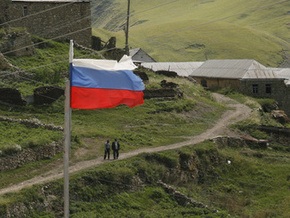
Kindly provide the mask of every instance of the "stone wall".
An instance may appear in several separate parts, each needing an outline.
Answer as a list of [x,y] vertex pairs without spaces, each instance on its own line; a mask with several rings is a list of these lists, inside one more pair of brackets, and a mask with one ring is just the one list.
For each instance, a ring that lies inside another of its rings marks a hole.
[[193,77],[196,81],[198,83],[207,88],[214,90],[214,89],[223,88],[227,88],[229,87],[233,89],[238,90],[240,89],[240,81],[236,79],[229,79],[211,78],[197,77]]
[[[212,90],[224,88],[230,88],[237,91],[249,96],[260,98],[270,98],[276,100],[280,109],[284,110],[287,115],[290,116],[290,87],[286,86],[283,79],[278,78],[270,79],[245,79],[241,80],[237,79],[231,79],[211,78],[197,77],[193,77],[196,81],[196,82],[209,89]],[[258,93],[253,93],[253,84],[258,84]],[[271,93],[266,93],[266,85],[271,85]]]
[[280,104],[282,105],[281,108],[281,110],[282,108],[289,117],[290,115],[290,93],[289,95],[290,91],[290,86],[286,86],[285,90],[286,88],[285,93],[286,93],[281,100]]
[[63,149],[62,143],[53,142],[51,144],[39,147],[34,148],[30,148],[19,151],[12,155],[4,156],[5,157],[0,157],[0,172],[3,171],[15,169],[22,166],[22,165],[39,160],[52,158],[58,153],[60,153]]
[[[290,116],[290,94],[289,96],[290,91],[290,87],[287,87],[285,83],[284,84],[284,79],[268,79],[250,80],[246,79],[248,80],[241,80],[241,91],[243,94],[259,98],[269,98],[273,99],[278,102],[278,108],[284,110],[287,115]],[[253,90],[252,85],[254,84],[258,84],[258,93],[253,93]],[[266,86],[267,84],[271,85],[271,93],[266,93]]]
[[179,97],[183,94],[182,93],[175,89],[166,88],[162,88],[160,89],[153,89],[147,90],[149,89],[144,90],[144,97],[145,99],[158,98],[173,98],[177,96]]
[[0,3],[0,24],[4,24],[3,23],[7,22],[8,18],[8,6],[10,2],[9,0],[1,0]]
[[24,30],[18,30],[16,31],[10,30],[1,37],[2,41],[0,44],[0,52],[1,52],[8,56],[22,56],[33,55],[34,53],[34,46],[32,42],[31,35],[27,32]]
[[16,1],[12,2],[9,8],[9,25],[13,27],[26,27],[29,33],[40,36],[44,38],[59,40],[73,39],[80,44],[87,47],[91,47],[91,23],[90,0],[83,0],[81,1],[68,1],[64,2],[50,1]]

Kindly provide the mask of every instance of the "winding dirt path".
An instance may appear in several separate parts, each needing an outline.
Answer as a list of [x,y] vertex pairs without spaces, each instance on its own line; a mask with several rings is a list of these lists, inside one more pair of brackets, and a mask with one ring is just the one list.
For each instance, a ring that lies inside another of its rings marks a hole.
[[[231,124],[245,119],[250,116],[252,110],[248,107],[220,94],[214,93],[213,96],[216,100],[223,103],[227,105],[230,109],[225,112],[219,120],[215,123],[213,127],[207,130],[201,134],[193,137],[186,141],[169,145],[152,148],[143,148],[132,151],[126,153],[122,153],[119,159],[122,160],[143,153],[157,152],[166,150],[170,150],[180,148],[184,146],[197,144],[205,140],[210,139],[216,136],[221,135],[234,135],[227,127]],[[0,190],[0,195],[3,195],[7,193],[16,192],[22,189],[35,185],[44,183],[63,178],[63,165],[61,165],[56,168],[50,171],[38,176],[15,185],[1,189]],[[102,164],[108,161],[104,161],[102,157],[92,160],[79,162],[69,167],[70,174]]]

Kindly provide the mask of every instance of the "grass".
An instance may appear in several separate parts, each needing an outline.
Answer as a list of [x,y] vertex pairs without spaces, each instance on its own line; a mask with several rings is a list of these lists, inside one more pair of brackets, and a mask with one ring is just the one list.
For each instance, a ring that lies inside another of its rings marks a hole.
[[[249,157],[238,154],[236,150],[224,150],[224,154],[232,157],[232,164],[229,168],[236,169],[228,172],[230,174],[226,176],[229,181],[223,181],[220,183],[227,183],[236,189],[229,189],[229,191],[236,195],[241,195],[244,197],[237,200],[242,201],[247,197],[246,205],[243,205],[243,208],[240,208],[242,216],[245,213],[257,218],[259,214],[268,213],[280,217],[286,217],[289,212],[289,205],[285,204],[285,200],[287,200],[289,193],[289,185],[287,180],[289,159],[289,153],[284,153],[284,158],[281,158],[281,153],[274,151],[259,151],[263,156],[263,158]],[[218,193],[221,197],[224,193],[224,192]]]
[[17,146],[21,149],[30,148],[43,145],[48,144],[53,141],[58,141],[62,138],[63,134],[62,132],[45,130],[44,128],[28,128],[25,126],[21,124],[11,123],[5,122],[1,122],[0,125],[0,131],[2,132],[3,136],[1,139],[0,146],[0,150],[2,150],[3,154],[10,148]]
[[[213,120],[218,119],[219,115],[224,111],[224,107],[209,99],[210,94],[206,92],[200,87],[194,85],[185,79],[180,78],[175,80],[184,92],[184,98],[177,99],[173,101],[169,100],[146,100],[143,105],[132,109],[124,106],[120,106],[114,109],[86,111],[78,110],[73,110],[72,123],[72,130],[73,136],[79,138],[81,142],[83,138],[101,138],[104,140],[107,138],[119,138],[124,145],[124,151],[139,148],[143,146],[156,146],[168,144],[184,140],[184,137],[191,136],[198,134],[211,125]],[[32,106],[18,107],[8,110],[9,107],[2,106],[1,115],[7,116],[15,118],[40,120],[42,123],[53,124],[63,126],[64,119],[63,110],[63,97],[50,106]],[[31,135],[25,139],[20,135],[19,139],[15,138],[15,143],[23,141],[28,141],[29,137],[33,142],[33,133],[37,138],[40,133],[38,129],[33,130],[29,129]],[[147,86],[159,86],[160,81],[165,77],[155,75],[151,72],[152,80]],[[18,132],[25,132],[24,130],[13,128],[11,133],[7,132],[7,134],[13,134],[17,136]],[[52,131],[46,131],[46,135],[53,134],[57,134]],[[7,144],[6,138],[2,144]],[[33,88],[33,83],[29,85]],[[41,140],[45,141],[45,137]]]
[[[254,1],[234,1],[227,0],[205,1],[191,1],[187,0],[175,1],[166,0],[161,2],[151,1],[142,1],[138,0],[131,3],[131,9],[129,39],[129,44],[131,48],[141,47],[157,61],[203,61],[207,59],[254,59],[266,66],[277,67],[283,60],[283,51],[289,51],[289,42],[290,36],[287,25],[288,16],[287,13],[288,2],[274,2],[270,0]],[[105,41],[112,36],[117,37],[117,45],[123,48],[125,43],[125,35],[121,27],[126,21],[126,2],[115,0],[116,4],[108,5],[107,11],[100,10],[95,12],[95,20],[93,34],[100,37]],[[195,47],[196,44],[202,44],[203,47]],[[109,11],[117,11],[113,15]],[[107,31],[101,29],[107,29]]]
[[[7,58],[12,64],[23,70],[27,73],[30,73],[30,77],[26,75],[22,77],[16,81],[8,81],[9,83],[5,86],[10,86],[14,85],[21,90],[23,94],[29,94],[25,92],[29,86],[29,84],[34,87],[44,85],[58,85],[64,87],[64,80],[68,77],[69,65],[69,58],[68,54],[69,48],[69,43],[63,43],[57,42],[50,40],[45,40],[34,36],[33,40],[36,45],[35,54],[31,56],[25,56],[20,58],[11,56]],[[97,53],[93,53],[82,50],[74,49],[74,58],[82,58],[90,56],[90,58],[100,58]],[[31,96],[32,92],[29,93]]]
[[59,154],[54,157],[55,158],[35,162],[31,163],[29,163],[19,168],[7,171],[1,172],[1,176],[2,178],[0,182],[0,187],[2,188],[16,184],[20,183],[20,182],[28,180],[34,177],[43,173],[43,172],[47,172],[52,169],[56,167],[60,167],[63,162],[62,154]]
[[[144,154],[125,160],[105,164],[71,177],[71,204],[70,211],[72,217],[89,217],[93,215],[97,217],[114,217],[117,211],[119,217],[223,217],[227,216],[236,217],[265,217],[269,216],[278,217],[286,217],[290,214],[289,205],[289,163],[290,153],[271,150],[252,149],[245,147],[238,148],[220,147],[209,141],[207,141],[195,146],[188,146],[177,150],[161,152],[154,154]],[[182,205],[156,183],[160,179],[185,195],[197,201],[208,205],[208,209]],[[0,202],[4,205],[10,202],[19,201],[35,202],[42,201],[44,196],[40,193],[41,187],[36,186],[30,190],[22,191],[18,194],[11,195],[7,198],[2,198]],[[34,210],[35,218],[41,214],[53,217],[58,215],[60,198],[55,198],[49,203],[54,210]],[[54,182],[45,185],[44,192],[48,195],[60,196],[61,182]],[[214,212],[219,209],[218,213]]]
[[[103,155],[103,144],[106,139],[110,139],[119,138],[122,148],[121,152],[124,152],[143,147],[154,147],[184,141],[187,137],[199,134],[212,125],[213,121],[218,119],[226,108],[212,100],[210,92],[205,91],[200,87],[183,78],[178,78],[174,79],[166,78],[179,84],[181,89],[184,93],[184,97],[171,100],[152,99],[146,100],[143,105],[130,109],[128,107],[122,106],[112,109],[100,110],[73,110],[72,115],[72,154],[71,161],[74,162],[84,160],[90,160]],[[21,124],[1,122],[0,126],[3,133],[0,137],[1,141],[0,145],[0,149],[11,151],[17,145],[23,149],[28,147],[41,146],[52,141],[59,141],[63,136],[63,132],[51,131],[40,128],[30,128]],[[60,126],[64,126],[64,98],[60,98],[51,105],[42,106],[30,105],[24,106],[0,105],[0,115],[5,116],[10,118],[36,120],[38,122]],[[59,163],[57,159],[46,160],[44,165],[42,161],[37,162],[32,165],[28,164],[18,169],[7,172],[1,172],[2,182],[1,187],[5,187],[11,183],[14,183],[31,178],[38,173],[47,171],[46,165],[51,166],[55,163]],[[54,50],[58,43],[52,43],[52,46],[36,50],[36,55],[32,57],[14,58],[10,60],[16,65],[27,70],[29,72],[36,74],[38,73],[30,70],[40,68],[38,60],[41,53],[53,57]],[[33,89],[47,80],[45,75],[43,79],[30,81],[14,80],[7,79],[5,83],[7,87],[13,87],[17,85],[22,95],[32,94]],[[152,87],[160,87],[160,82],[164,79],[164,76],[156,75],[152,72],[147,72],[150,78],[150,82],[145,86]],[[46,66],[55,58],[49,58],[44,60],[42,67]],[[16,172],[19,178],[15,181],[11,181],[12,177]],[[60,54],[64,51],[67,45],[60,45]],[[30,165],[38,170],[31,173]],[[58,80],[58,84],[62,87],[62,80]],[[59,69],[56,64],[51,70]]]
[[[143,154],[128,160],[108,163],[91,170],[72,176],[71,180],[72,196],[71,207],[72,217],[94,217],[114,217],[116,209],[121,216],[142,217],[204,217],[205,213],[210,217],[224,217],[228,214],[239,217],[289,217],[289,150],[286,145],[273,144],[272,150],[253,150],[249,148],[219,148],[211,142],[205,142],[199,145],[156,154]],[[133,47],[141,47],[158,61],[193,61],[223,58],[252,58],[268,66],[277,66],[282,60],[282,49],[288,50],[290,37],[286,26],[288,2],[274,4],[271,0],[253,1],[233,1],[227,0],[205,1],[194,1],[186,0],[157,2],[152,0],[144,1],[132,1],[132,14],[129,43]],[[174,101],[146,100],[144,105],[131,109],[121,106],[114,109],[89,111],[73,111],[72,148],[72,162],[93,159],[98,155],[102,155],[103,142],[108,138],[119,138],[123,152],[146,146],[150,147],[164,145],[182,141],[186,138],[201,133],[217,120],[225,108],[212,100],[210,93],[184,79],[179,78],[171,80],[178,83],[184,93],[184,99],[175,99]],[[44,48],[37,48],[34,56],[19,58],[8,58],[13,64],[34,75],[29,81],[26,77],[16,81],[8,80],[0,82],[1,86],[18,88],[23,95],[30,95],[35,87],[42,85],[58,85],[62,87],[68,70],[68,44],[48,42]],[[47,207],[32,211],[28,217],[50,217],[61,216],[62,204],[62,180],[42,185],[0,198],[0,214],[6,213],[6,207],[21,202],[30,209],[30,203],[49,202],[51,210]],[[38,145],[62,136],[57,133],[41,129],[29,129],[21,125],[1,122],[2,133],[0,139],[3,147],[16,144],[26,147],[31,143]],[[25,107],[0,106],[0,115],[14,118],[37,119],[43,122],[62,126],[64,117],[63,110],[63,97],[50,106],[44,107],[30,105]],[[17,169],[1,173],[1,188],[29,179],[62,164],[59,155],[52,159],[28,164]],[[161,178],[183,193],[220,211],[218,214],[200,209],[180,205],[155,183]],[[112,35],[117,36],[118,47],[124,47],[124,32],[119,28],[117,33],[94,29],[94,35],[107,39]],[[239,123],[241,129],[250,130],[251,125],[274,122],[266,115],[263,119],[257,111],[250,122]],[[126,9],[126,2],[122,0],[120,6],[124,10],[118,10],[114,13],[120,22],[110,26],[111,30],[116,30],[125,19],[121,15]],[[232,94],[236,99],[240,99],[255,110],[259,105],[257,101],[237,94]],[[147,87],[159,87],[159,82],[164,78],[149,72],[150,82]],[[76,50],[76,57],[87,57],[87,53]],[[112,18],[112,13],[107,12],[111,17],[101,16],[103,24]],[[264,137],[261,132],[255,132],[255,136]],[[7,135],[14,139],[9,141]],[[78,155],[82,151],[86,155]],[[227,160],[231,160],[231,164],[227,164]]]

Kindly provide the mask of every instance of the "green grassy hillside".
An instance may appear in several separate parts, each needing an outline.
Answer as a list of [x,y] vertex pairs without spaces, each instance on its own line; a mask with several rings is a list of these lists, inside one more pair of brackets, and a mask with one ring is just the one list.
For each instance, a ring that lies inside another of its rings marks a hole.
[[[131,2],[131,13],[130,20],[129,41],[130,47],[141,47],[158,61],[202,61],[208,59],[243,58],[254,59],[267,66],[277,66],[282,63],[286,55],[288,55],[290,35],[288,27],[289,14],[287,8],[289,8],[289,1],[254,0],[236,1],[225,0],[205,1],[195,1],[183,0],[175,1],[171,0],[155,1],[145,1],[137,0]],[[107,4],[106,10],[94,10],[94,34],[101,37],[106,40],[110,36],[117,36],[118,47],[124,47],[124,35],[123,26],[126,22],[127,1],[114,0],[114,4]],[[105,33],[102,29],[106,29],[110,31]]]
[[[289,185],[289,152],[285,152],[267,149],[256,149],[245,146],[238,147],[222,146],[209,140],[198,145],[185,147],[181,149],[151,154],[142,154],[126,160],[110,162],[72,176],[70,183],[70,215],[75,218],[100,217],[146,217],[150,218],[163,217],[193,217],[197,218],[206,217],[253,217],[257,218],[276,217],[286,218],[290,216]],[[48,183],[43,186],[38,186],[0,198],[0,214],[6,215],[8,211],[20,211],[28,217],[62,217],[62,180]],[[161,186],[160,181],[168,185],[171,189]]]
[[[160,83],[164,79],[177,83],[183,93],[183,98],[167,99],[147,99],[143,105],[132,109],[122,106],[113,109],[88,111],[74,110],[72,118],[72,135],[73,161],[93,159],[103,155],[103,143],[108,139],[118,138],[122,143],[122,152],[144,147],[154,147],[184,141],[188,136],[197,135],[213,124],[225,109],[223,105],[219,104],[212,99],[209,92],[204,91],[202,87],[184,78],[169,78],[145,70],[150,78],[146,85],[146,89],[161,88]],[[34,56],[20,57],[8,57],[11,63],[28,72],[15,78],[11,72],[11,77],[5,75],[0,83],[2,87],[18,88],[22,96],[32,95],[35,88],[48,85],[56,85],[63,88],[65,79],[68,75],[68,64],[67,59],[68,45],[51,41],[48,47],[36,48]],[[3,121],[0,125],[2,133],[0,137],[0,157],[5,156],[18,150],[42,146],[53,141],[59,141],[63,139],[63,132],[57,132],[43,128],[36,128],[17,123]],[[64,126],[64,96],[50,105],[34,105],[18,106],[0,103],[0,116],[16,119],[25,119],[46,124],[53,124],[59,126]],[[30,174],[30,168],[19,171],[17,180],[12,180],[14,172],[2,172],[1,187],[5,187],[9,184],[15,183],[44,171],[41,167],[44,167],[40,161],[37,172]],[[90,54],[75,48],[75,58],[87,57],[96,58],[96,54]]]

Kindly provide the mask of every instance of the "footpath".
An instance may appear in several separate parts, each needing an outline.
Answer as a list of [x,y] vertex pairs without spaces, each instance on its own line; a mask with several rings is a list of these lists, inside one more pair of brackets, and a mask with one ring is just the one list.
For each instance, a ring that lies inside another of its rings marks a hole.
[[[229,109],[228,109],[214,125],[201,134],[193,137],[183,142],[152,148],[143,148],[121,154],[118,160],[126,159],[137,155],[143,153],[150,153],[181,148],[181,147],[191,145],[197,144],[220,135],[227,136],[235,136],[237,135],[229,130],[228,126],[234,123],[245,119],[250,116],[252,110],[248,107],[220,94],[214,93],[213,96],[216,100],[223,103],[227,105]],[[16,192],[22,189],[30,187],[34,185],[43,184],[55,180],[63,178],[63,165],[60,165],[52,170],[43,174],[33,178],[11,186],[6,188],[0,189],[0,195],[2,195],[13,192]],[[103,160],[103,157],[96,158],[98,159],[79,162],[74,164],[69,167],[69,173],[72,174],[108,162]]]

